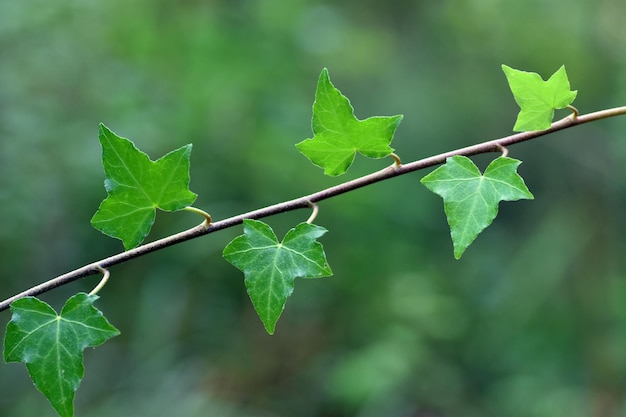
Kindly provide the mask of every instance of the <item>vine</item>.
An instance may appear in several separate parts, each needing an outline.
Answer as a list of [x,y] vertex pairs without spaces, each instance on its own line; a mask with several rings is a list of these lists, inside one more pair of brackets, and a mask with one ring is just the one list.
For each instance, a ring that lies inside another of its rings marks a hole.
[[[318,278],[332,275],[323,247],[317,240],[328,231],[314,223],[322,201],[390,178],[441,165],[420,180],[423,185],[443,198],[445,212],[450,226],[455,258],[460,258],[471,243],[497,216],[499,202],[534,198],[517,171],[521,161],[509,157],[509,146],[583,124],[626,114],[626,106],[581,115],[572,104],[578,91],[571,91],[565,68],[561,67],[546,82],[537,74],[516,70],[504,65],[503,70],[520,110],[514,128],[518,133],[406,163],[389,146],[403,115],[357,119],[349,100],[332,84],[327,69],[323,70],[319,79],[313,107],[312,125],[314,136],[297,144],[297,149],[329,176],[343,175],[350,167],[357,152],[369,158],[391,157],[393,164],[381,170],[305,196],[216,221],[206,211],[192,206],[197,195],[188,189],[191,145],[182,146],[154,162],[131,142],[101,125],[99,137],[103,151],[102,158],[108,195],[92,218],[91,224],[103,233],[122,241],[125,251],[89,264],[33,287],[0,302],[0,311],[11,309],[13,315],[7,327],[4,346],[5,362],[24,362],[36,388],[44,394],[61,417],[74,416],[73,399],[83,375],[83,349],[97,346],[119,333],[93,305],[110,276],[109,268],[155,251],[228,228],[243,224],[244,233],[225,246],[223,257],[243,272],[247,290],[253,305],[268,333],[274,333],[277,322],[294,287],[294,278]],[[202,223],[185,231],[142,245],[154,222],[156,208],[167,211],[185,210],[203,216]],[[58,315],[50,306],[34,297],[83,277],[102,273],[102,279],[89,294],[79,293],[70,298]],[[280,242],[271,228],[259,219],[298,209],[311,209],[310,218],[292,228]],[[493,152],[500,152],[482,174],[468,157]],[[553,123],[556,109],[568,109],[573,113]]]

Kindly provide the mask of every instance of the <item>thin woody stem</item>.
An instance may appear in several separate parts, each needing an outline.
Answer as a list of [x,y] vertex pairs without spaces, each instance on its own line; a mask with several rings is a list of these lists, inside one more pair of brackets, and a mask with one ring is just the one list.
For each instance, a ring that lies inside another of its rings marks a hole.
[[112,256],[82,267],[40,284],[0,302],[0,311],[7,310],[13,301],[26,296],[36,296],[89,275],[99,273],[101,268],[108,268],[161,249],[241,224],[244,219],[258,219],[302,208],[309,208],[312,204],[391,178],[445,163],[447,158],[458,155],[468,156],[492,152],[501,148],[533,139],[578,125],[626,114],[626,106],[622,106],[574,117],[569,116],[553,123],[550,128],[540,131],[524,132],[443,153],[395,167],[391,169],[386,168],[373,173],[326,189],[312,194],[234,216],[205,226],[206,222],[187,230]]

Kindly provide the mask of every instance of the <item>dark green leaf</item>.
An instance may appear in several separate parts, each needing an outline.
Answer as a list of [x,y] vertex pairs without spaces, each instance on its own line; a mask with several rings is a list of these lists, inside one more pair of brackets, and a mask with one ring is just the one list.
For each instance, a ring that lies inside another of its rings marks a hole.
[[195,202],[196,195],[189,190],[190,144],[173,151],[156,161],[151,161],[147,155],[136,148],[132,142],[117,135],[101,124],[99,136],[103,151],[102,159],[105,172],[105,187],[109,195],[101,204],[91,221],[95,228],[112,237],[121,239],[126,250],[138,246],[145,238],[153,225],[157,208],[167,211],[177,211]]
[[447,159],[446,164],[438,168],[423,178],[421,182],[430,190],[443,198],[445,211],[451,231],[451,236],[453,241],[455,258],[459,259],[468,246],[473,242],[480,232],[490,225],[497,215],[499,202],[534,198],[516,171],[521,161],[506,157],[500,157],[491,162],[482,176],[476,165],[469,158],[462,156],[455,156]]
[[315,96],[313,111],[312,126],[314,137],[301,142],[296,145],[297,149],[316,165],[324,169],[326,175],[335,176],[344,174],[353,162],[356,152],[360,153],[369,158],[381,158],[387,156],[394,151],[390,146],[394,133],[403,116],[399,115],[388,117],[373,117],[363,120],[358,120],[354,115],[354,111],[348,99],[331,83],[327,69],[324,69],[320,76]]
[[332,275],[322,245],[315,240],[326,233],[326,229],[312,224],[301,223],[287,233],[283,241],[279,242],[272,229],[265,223],[254,220],[244,220],[244,234],[236,238],[227,245],[223,253],[224,258],[244,273],[246,287],[252,302],[268,333],[273,335],[276,323],[282,313],[287,299],[293,292],[295,278],[318,278]]
[[94,347],[119,334],[118,330],[108,323],[100,311],[93,307],[93,302],[99,297],[80,293],[68,299],[59,316],[48,304],[33,297],[28,297],[16,300],[11,305],[12,318],[7,327],[4,346],[4,358],[6,362],[24,362],[37,389],[44,394],[61,417],[70,417],[74,415],[73,402],[75,393],[84,374],[83,361],[83,350],[88,347]]

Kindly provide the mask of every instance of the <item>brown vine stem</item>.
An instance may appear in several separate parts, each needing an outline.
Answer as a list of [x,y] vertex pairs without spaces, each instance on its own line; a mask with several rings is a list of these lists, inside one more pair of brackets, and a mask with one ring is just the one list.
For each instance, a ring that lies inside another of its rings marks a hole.
[[377,182],[444,163],[448,157],[459,155],[468,156],[492,152],[500,152],[501,148],[533,139],[578,125],[626,114],[626,106],[603,110],[578,116],[574,119],[569,116],[553,123],[550,128],[540,131],[524,132],[450,151],[398,166],[391,166],[381,170],[312,194],[259,209],[214,222],[206,227],[204,223],[187,230],[112,256],[82,267],[49,280],[0,302],[0,311],[7,310],[12,302],[22,297],[38,295],[86,276],[96,274],[107,268],[173,245],[241,224],[244,219],[258,219],[289,211],[304,208],[310,208],[312,204],[346,193]]

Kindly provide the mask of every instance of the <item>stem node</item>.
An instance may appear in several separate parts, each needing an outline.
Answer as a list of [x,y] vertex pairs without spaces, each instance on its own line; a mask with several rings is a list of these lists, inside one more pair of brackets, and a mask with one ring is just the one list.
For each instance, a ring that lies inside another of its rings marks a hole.
[[502,153],[501,157],[507,157],[509,153],[508,148],[500,144],[496,144],[496,149]]

